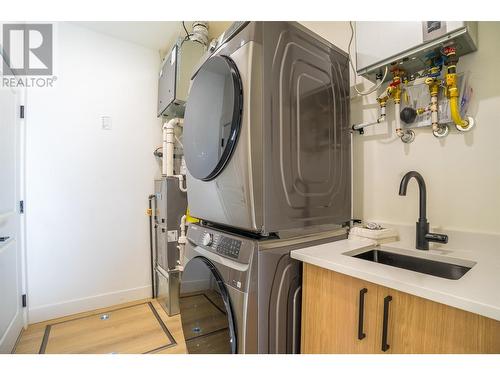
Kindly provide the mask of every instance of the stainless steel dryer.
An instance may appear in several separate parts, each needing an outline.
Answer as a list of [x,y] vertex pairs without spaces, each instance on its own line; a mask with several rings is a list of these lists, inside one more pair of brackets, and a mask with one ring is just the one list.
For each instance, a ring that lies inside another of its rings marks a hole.
[[339,224],[350,220],[351,195],[350,179],[349,86],[349,75],[347,54],[295,22],[241,22],[233,25],[220,39],[214,51],[209,53],[195,71],[186,107],[184,125],[184,153],[188,171],[187,181],[189,206],[192,215],[210,222],[264,234],[304,228],[321,224]]
[[346,238],[345,228],[288,239],[269,238],[265,239],[251,238],[224,231],[212,227],[190,224],[187,235],[188,241],[186,248],[183,272],[180,285],[180,312],[182,327],[188,353],[228,353],[300,353],[301,291],[301,263],[291,258],[289,254],[291,250],[320,244]]

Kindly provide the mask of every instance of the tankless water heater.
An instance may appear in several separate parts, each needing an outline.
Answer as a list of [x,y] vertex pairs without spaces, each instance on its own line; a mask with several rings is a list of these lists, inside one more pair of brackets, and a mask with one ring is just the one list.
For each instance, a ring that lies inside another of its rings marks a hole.
[[[453,45],[456,49],[456,55],[460,57],[477,49],[477,22],[453,21],[394,22],[371,22],[355,22],[356,48],[356,69],[358,74],[372,81],[376,80],[377,74],[383,74],[386,67],[390,70],[393,66],[398,66],[409,74],[422,70],[426,67],[427,56],[433,52],[438,52],[444,47]],[[388,74],[386,79],[391,79],[392,75]]]

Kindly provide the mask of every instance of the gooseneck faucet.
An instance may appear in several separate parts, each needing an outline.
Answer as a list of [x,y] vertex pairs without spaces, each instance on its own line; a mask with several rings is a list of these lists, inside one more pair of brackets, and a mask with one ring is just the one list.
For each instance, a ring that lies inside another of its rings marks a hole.
[[419,187],[419,217],[416,226],[416,248],[422,250],[429,250],[429,242],[448,243],[448,236],[444,234],[430,233],[429,230],[429,224],[426,217],[426,186],[423,178],[417,171],[410,171],[404,175],[401,181],[399,191],[399,196],[406,196],[407,186],[411,178],[415,178]]

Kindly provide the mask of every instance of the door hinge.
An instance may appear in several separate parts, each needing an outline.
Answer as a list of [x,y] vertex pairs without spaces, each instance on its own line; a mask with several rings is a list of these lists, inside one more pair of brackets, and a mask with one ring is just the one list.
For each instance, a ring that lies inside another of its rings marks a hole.
[[22,199],[19,203],[19,210],[21,214],[23,214],[25,209],[25,205],[23,200]]
[[28,295],[24,294],[22,296],[22,307],[26,307],[27,305],[27,296]]
[[26,106],[22,105],[20,107],[20,118],[23,119],[24,119],[25,115],[25,107]]

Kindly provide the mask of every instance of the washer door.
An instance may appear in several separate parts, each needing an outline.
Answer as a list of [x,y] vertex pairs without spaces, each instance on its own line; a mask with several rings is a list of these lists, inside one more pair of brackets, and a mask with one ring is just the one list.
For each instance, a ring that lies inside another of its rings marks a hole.
[[183,137],[184,141],[184,154],[187,168],[192,176],[199,180],[208,181],[213,179],[219,174],[230,159],[238,138],[241,123],[243,99],[242,94],[242,82],[235,63],[227,56],[212,56],[201,66],[194,79],[190,90],[185,112]]
[[181,282],[180,303],[180,310],[183,332],[188,353],[193,354],[206,354],[210,353],[223,354],[236,354],[236,330],[229,295],[223,280],[212,262],[206,258],[200,256],[190,260],[184,269]]

